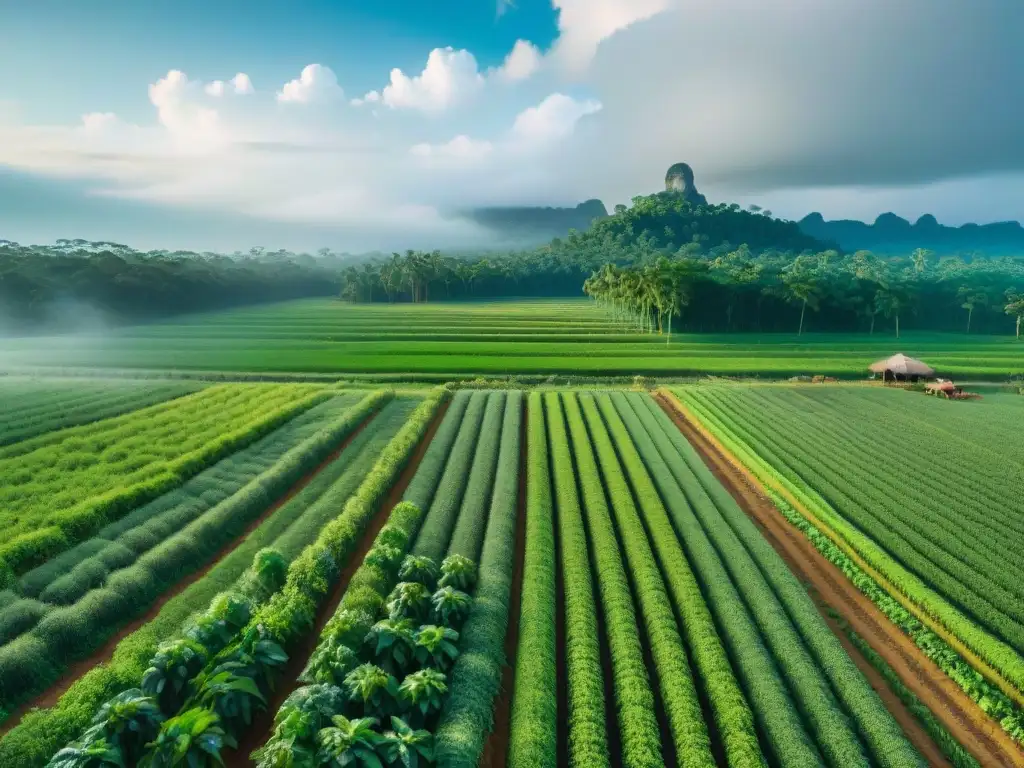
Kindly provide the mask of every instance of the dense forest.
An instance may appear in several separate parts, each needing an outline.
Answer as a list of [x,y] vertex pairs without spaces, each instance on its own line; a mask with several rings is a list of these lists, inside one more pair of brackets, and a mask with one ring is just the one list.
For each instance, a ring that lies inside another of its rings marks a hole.
[[106,323],[145,320],[180,313],[301,297],[335,295],[338,290],[342,260],[326,251],[317,256],[265,251],[257,247],[245,255],[159,251],[141,252],[116,243],[61,240],[51,246],[22,246],[9,241],[0,241],[0,330],[61,330],[75,326],[83,313]]
[[323,248],[317,255],[255,249],[247,253],[138,252],[120,244],[62,240],[52,247],[23,246],[0,240],[0,328],[30,329],[67,322],[54,308],[66,303],[93,306],[114,322],[148,319],[176,313],[301,297],[334,295],[351,302],[431,301],[520,296],[591,296],[646,331],[776,332],[833,331],[893,332],[910,329],[1012,334],[1024,311],[1024,257],[941,256],[920,248],[902,255],[879,255],[866,250],[847,252],[803,232],[796,223],[775,219],[767,211],[743,210],[738,205],[692,204],[676,193],[664,192],[635,199],[582,232],[573,231],[538,248],[509,252],[453,253],[409,251],[403,254],[337,255]]

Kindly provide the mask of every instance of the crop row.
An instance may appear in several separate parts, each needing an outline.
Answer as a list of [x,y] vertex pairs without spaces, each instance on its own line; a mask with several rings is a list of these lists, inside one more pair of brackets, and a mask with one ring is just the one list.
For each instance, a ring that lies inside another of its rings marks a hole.
[[[789,685],[824,756],[834,765],[866,764],[865,746],[873,764],[888,766],[924,765],[871,687],[820,616],[806,592],[779,557],[699,459],[693,449],[650,398],[616,393],[612,398],[681,533],[680,538],[698,563],[714,551],[744,599],[751,615]],[[705,582],[725,575],[712,576],[704,571]],[[696,555],[699,548],[706,550],[703,558]]]
[[[209,607],[221,592],[237,588],[239,580],[262,548],[273,547],[289,560],[319,535],[323,513],[314,506],[286,504],[266,519],[234,549],[201,578],[164,604],[156,617],[120,641],[109,663],[97,665],[70,686],[54,708],[30,712],[0,740],[0,764],[24,767],[40,765],[60,746],[79,735],[104,701],[139,684],[160,644],[179,638],[192,615]],[[348,483],[354,474],[359,484],[365,478],[367,463],[376,466],[386,447],[404,444],[410,437],[405,424],[390,434],[384,447],[375,439],[359,448],[362,434],[348,447],[358,449],[358,456],[345,451],[338,460],[352,464],[352,473],[338,480]],[[443,394],[438,392],[414,412],[422,416],[422,409],[436,408]],[[309,520],[307,513],[316,514],[317,520]]]
[[250,444],[331,395],[326,391],[306,385],[272,386],[244,385],[228,387],[211,387],[193,395],[102,422],[51,434],[64,436],[58,442],[49,442],[46,435],[7,447],[18,452],[0,456],[0,473],[6,478],[0,494],[1,520],[11,538],[0,547],[0,560],[15,572],[24,571],[96,532],[106,524],[175,487],[222,458]]
[[[999,563],[1010,556],[1020,535],[1010,531],[986,531],[988,525],[971,522],[971,505],[954,502],[955,489],[948,494],[938,488],[925,500],[914,499],[914,488],[907,488],[894,499],[892,490],[901,484],[889,467],[878,467],[876,459],[858,456],[866,436],[861,425],[861,440],[849,440],[836,435],[832,419],[811,429],[803,425],[804,417],[796,411],[777,410],[756,393],[731,407],[747,419],[752,409],[769,416],[778,429],[761,439],[800,476],[821,478],[814,481],[834,507],[914,569],[916,573],[972,613],[976,619],[1019,650],[1024,649],[1024,613],[1020,581]],[[812,438],[829,449],[810,457],[800,448]],[[1012,521],[1012,514],[986,512],[988,518],[1005,517]],[[917,463],[928,465],[933,459],[922,456]],[[920,481],[915,478],[914,487],[920,487]]]
[[836,538],[838,544],[847,547],[886,580],[901,596],[948,632],[991,668],[991,674],[1001,678],[1007,687],[1024,693],[1024,661],[1016,651],[980,627],[957,607],[951,604],[919,577],[896,560],[875,541],[852,524],[804,481],[783,470],[786,465],[763,441],[752,434],[752,425],[745,428],[720,408],[699,398],[695,391],[686,391],[686,401],[701,421],[711,429],[747,467],[770,486],[783,488],[808,509]]
[[28,385],[5,383],[0,386],[0,395],[4,402],[4,411],[0,415],[0,447],[49,432],[116,416],[194,392],[202,388],[201,384],[189,382],[160,382],[154,383],[120,382],[84,383],[79,381],[65,382],[43,386],[34,381]]
[[[276,463],[288,450],[340,417],[354,426],[368,411],[345,413],[360,400],[360,393],[334,397],[302,414],[251,446],[223,460],[189,480],[182,486],[137,509],[123,518],[103,528],[93,537],[28,572],[12,588],[0,594],[4,600],[0,613],[0,643],[5,643],[34,626],[55,605],[70,605],[92,589],[101,587],[111,573],[134,564],[140,557],[233,496]],[[343,434],[343,424],[338,424],[338,434]]]
[[143,555],[132,566],[111,572],[102,587],[87,591],[83,597],[72,604],[47,611],[33,628],[0,648],[0,705],[8,709],[52,684],[71,661],[88,654],[122,624],[145,610],[166,589],[207,562],[224,543],[236,537],[278,497],[316,465],[391,394],[377,391],[368,395],[344,415],[286,454],[274,467],[253,480],[238,492]]
[[413,554],[430,558],[439,563],[446,551],[452,530],[456,522],[471,468],[489,394],[485,392],[476,392],[471,394],[456,437],[431,503],[425,517],[423,526],[413,548]]
[[[435,505],[443,491],[439,488],[426,518],[408,501],[397,507],[350,582],[335,614],[327,624],[301,678],[307,685],[289,698],[278,712],[271,740],[253,756],[262,765],[281,765],[311,751],[326,758],[325,730],[333,722],[359,723],[364,734],[333,757],[345,761],[360,753],[390,752],[394,736],[374,731],[381,718],[400,717],[394,727],[433,727],[448,692],[462,716],[490,708],[468,684],[476,665],[450,670],[453,677],[449,686],[446,677],[454,650],[444,651],[444,640],[435,648],[432,637],[449,635],[452,643],[458,640],[456,629],[475,604],[463,603],[456,588],[471,588],[467,570],[456,570],[472,564],[460,550],[477,552],[485,532],[475,521],[491,507],[505,509],[506,527],[514,521],[515,503],[491,494],[493,484],[505,491],[517,481],[519,396],[515,392],[507,401],[503,392],[489,396],[483,419],[485,431],[477,443],[468,481],[474,497],[466,495],[455,528],[443,521],[428,525],[431,514],[452,515],[452,504]],[[461,422],[457,439],[441,441],[452,444],[447,465],[462,466],[461,453],[477,439],[474,431],[463,431],[463,406],[454,404],[445,421],[450,424]],[[417,534],[441,538],[431,544],[437,552],[449,548],[437,583],[434,561],[422,554],[404,558]],[[420,467],[413,481],[423,489],[437,484],[439,460]],[[414,731],[421,754],[433,756],[433,741],[427,730]],[[448,738],[445,760],[457,760],[463,745]],[[426,624],[415,631],[415,622],[429,618],[444,630]],[[296,726],[295,712],[312,713],[316,712]],[[443,424],[443,438],[456,433],[454,427]],[[385,619],[374,624],[389,597]],[[422,602],[439,586],[428,607]],[[345,716],[374,719],[344,720]]]
[[[250,723],[255,707],[263,705],[290,648],[311,629],[316,614],[340,575],[343,561],[349,557],[385,492],[392,485],[426,428],[445,392],[440,391],[422,403],[378,456],[373,467],[345,503],[341,513],[322,526],[316,538],[288,566],[280,588],[263,590],[270,600],[255,603],[245,594],[221,596],[212,604],[206,618],[197,619],[198,627],[170,645],[160,646],[143,680],[142,691],[156,697],[165,717],[153,741],[143,746],[147,755],[158,756],[177,748],[186,733],[196,746],[210,740],[232,743],[231,735]],[[172,695],[166,693],[172,682],[177,686]],[[96,738],[93,728],[82,738]]]
[[[905,608],[866,573],[830,538],[813,525],[778,494],[768,491],[773,502],[791,524],[798,528],[823,556],[839,568],[860,591],[873,602],[889,620],[914,641],[918,648],[930,659],[1017,742],[1024,744],[1024,710],[997,687],[990,683],[976,671],[960,653]],[[961,751],[943,737],[936,740],[951,759]],[[877,665],[876,660],[864,654]]]
[[505,403],[497,467],[479,562],[477,582],[471,613],[462,629],[460,641],[461,652],[451,672],[449,685],[450,695],[441,716],[436,735],[436,758],[440,768],[473,768],[479,764],[485,737],[493,726],[493,706],[500,687],[506,637],[516,544],[516,523],[518,494],[522,411],[522,393],[510,390]]

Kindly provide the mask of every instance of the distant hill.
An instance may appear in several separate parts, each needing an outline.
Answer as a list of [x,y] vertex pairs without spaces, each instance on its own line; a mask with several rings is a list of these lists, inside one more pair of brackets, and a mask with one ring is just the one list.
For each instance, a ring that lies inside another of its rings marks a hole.
[[576,239],[577,243],[600,249],[639,246],[652,249],[674,251],[690,243],[698,243],[704,251],[726,244],[737,246],[745,243],[754,251],[775,250],[796,251],[811,250],[820,251],[836,247],[833,243],[816,238],[802,231],[796,223],[741,209],[738,205],[704,203],[696,205],[682,193],[674,190],[634,198],[629,208],[619,208],[614,215],[596,221],[592,227]]
[[939,224],[934,216],[926,213],[913,223],[893,213],[882,213],[872,225],[856,220],[826,221],[820,213],[811,213],[798,222],[800,230],[810,236],[835,242],[848,251],[863,249],[881,253],[906,253],[916,248],[925,248],[940,254],[968,254],[975,252],[990,255],[1016,255],[1024,253],[1024,228],[1016,221],[1000,222],[982,225],[974,224],[952,227]]
[[564,237],[573,229],[580,231],[588,230],[594,221],[608,216],[608,212],[601,200],[590,199],[572,208],[564,207],[494,207],[474,209],[468,213],[468,217],[475,222],[493,231],[500,242],[511,245],[537,245],[557,237]]

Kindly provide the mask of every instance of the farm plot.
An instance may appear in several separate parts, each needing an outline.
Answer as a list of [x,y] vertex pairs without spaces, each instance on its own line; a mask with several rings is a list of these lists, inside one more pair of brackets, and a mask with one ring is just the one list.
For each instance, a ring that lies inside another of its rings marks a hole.
[[941,668],[1016,740],[1024,743],[1024,695],[1024,620],[1021,582],[1022,480],[1020,440],[1008,439],[1021,406],[1012,398],[997,396],[963,408],[904,392],[855,388],[697,386],[679,390],[684,405],[739,460],[780,496],[778,503],[786,517],[808,535]]
[[[205,679],[203,666],[216,666],[251,641],[260,641],[266,631],[301,633],[309,627],[301,620],[308,601],[320,602],[339,578],[341,567],[354,551],[379,502],[422,437],[445,393],[438,391],[426,398],[402,394],[390,402],[293,496],[269,508],[246,539],[130,633],[118,639],[111,661],[97,665],[67,689],[54,708],[30,713],[0,741],[0,761],[5,765],[39,765],[68,740],[97,738],[96,732],[81,732],[110,696],[140,699],[138,688],[157,699],[159,710],[172,715]],[[259,479],[266,483],[282,465],[294,464],[298,452],[330,431],[328,427],[298,446]],[[139,754],[125,740],[122,760],[135,765]]]
[[[316,373],[336,371],[414,376],[436,380],[480,374],[588,374],[596,376],[735,374],[782,376],[817,374],[862,377],[871,362],[892,353],[892,337],[878,334],[721,334],[675,333],[670,337],[637,334],[588,299],[568,299],[374,305],[315,299],[183,317],[167,323],[125,328],[93,338],[83,336],[0,340],[0,353],[11,370],[36,367],[49,370],[57,359],[64,368]],[[1010,337],[908,332],[899,341],[903,349],[949,375],[1000,378],[1024,371],[1024,349]]]
[[[122,624],[145,611],[153,601],[204,565],[271,507],[274,500],[307,471],[314,468],[381,406],[387,395],[382,392],[368,394],[340,415],[322,423],[323,428],[236,491],[189,520],[190,507],[171,508],[170,514],[127,521],[134,523],[117,541],[103,541],[102,549],[50,583],[35,599],[22,596],[0,612],[0,619],[9,630],[0,649],[0,706],[8,709],[51,684],[70,662],[86,656]],[[314,480],[295,504],[303,509],[328,487],[345,466],[337,460]],[[287,517],[290,508],[277,511]]]
[[46,381],[20,379],[6,380],[0,379],[0,447],[44,433],[109,418],[197,391],[203,387],[200,382],[157,382],[65,380],[54,379]]
[[672,422],[648,396],[620,393],[547,395],[542,407],[531,398],[528,458],[527,535],[508,766],[778,765],[926,765],[822,618],[804,589],[682,438]]
[[0,548],[0,562],[18,574],[78,542],[135,508],[176,487],[212,463],[249,444],[331,395],[316,385],[221,385],[166,403],[88,425],[47,433],[0,449],[0,475],[5,479],[0,489],[0,521],[7,538]]
[[[439,764],[474,766],[478,762],[500,677],[512,567],[520,444],[521,396],[519,392],[458,392],[406,490],[349,581],[335,610],[322,626],[297,682],[275,698],[273,729],[261,721],[241,738],[242,750],[229,756],[228,765],[243,765],[249,748],[262,765],[286,765],[314,752],[322,760],[347,760],[364,748],[394,760],[404,752],[438,760]],[[355,743],[329,742],[336,729],[356,729]],[[246,730],[236,722],[232,731]]]

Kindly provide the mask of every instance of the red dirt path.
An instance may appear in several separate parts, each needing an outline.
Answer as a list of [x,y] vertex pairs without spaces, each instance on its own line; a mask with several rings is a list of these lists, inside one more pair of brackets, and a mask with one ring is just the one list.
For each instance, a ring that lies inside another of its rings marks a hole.
[[780,514],[755,477],[723,448],[700,424],[692,423],[665,395],[657,395],[655,399],[698,452],[707,466],[729,491],[798,578],[804,583],[823,615],[912,742],[931,765],[949,765],[947,760],[917,720],[895,695],[881,676],[856,649],[828,611],[829,607],[840,615],[889,665],[957,740],[984,766],[1024,766],[1024,751],[995,723],[988,719],[969,697],[865,596],[795,528]]

